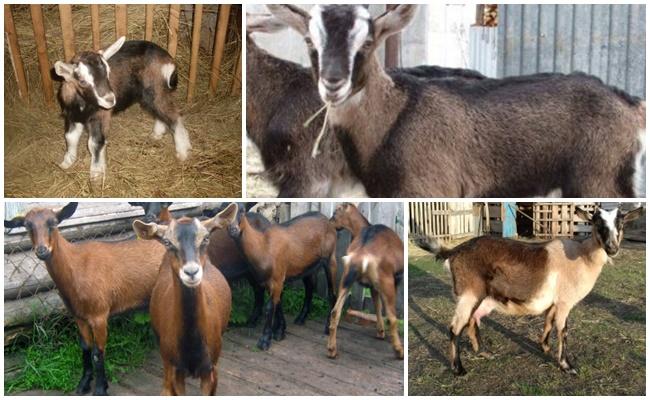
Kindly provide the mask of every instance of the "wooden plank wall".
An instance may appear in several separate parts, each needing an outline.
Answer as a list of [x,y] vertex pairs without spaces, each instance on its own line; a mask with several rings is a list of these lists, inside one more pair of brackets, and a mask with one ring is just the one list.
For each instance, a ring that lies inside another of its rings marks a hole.
[[[46,104],[52,106],[54,102],[54,88],[50,73],[51,64],[47,52],[47,28],[44,21],[42,5],[30,5],[31,16],[42,84],[42,94]],[[11,5],[5,5],[5,34],[9,45],[8,49],[19,91],[19,96],[25,103],[29,101],[28,86],[13,17]],[[215,39],[209,78],[209,93],[214,95],[219,81],[232,4],[219,5],[218,23],[215,29]],[[198,70],[198,58],[203,10],[203,5],[193,5],[193,16],[190,65],[187,92],[187,101],[192,102],[195,93]],[[72,5],[59,5],[60,22],[62,31],[64,56],[67,62],[76,54]],[[180,4],[174,4],[169,7],[168,24],[168,37],[167,50],[175,59],[177,52],[181,9]],[[122,4],[114,4],[115,38],[125,36],[129,39],[141,39],[129,37],[127,16],[129,6]],[[94,4],[89,6],[94,50],[102,49],[100,26],[100,7],[111,6]],[[234,69],[233,81],[229,85],[229,94],[238,95],[241,83],[241,48]],[[145,5],[145,24],[144,40],[151,40],[153,29],[153,5]]]
[[427,235],[441,240],[446,241],[457,239],[475,234],[477,225],[473,209],[473,203],[469,202],[409,202],[410,220],[410,232]]

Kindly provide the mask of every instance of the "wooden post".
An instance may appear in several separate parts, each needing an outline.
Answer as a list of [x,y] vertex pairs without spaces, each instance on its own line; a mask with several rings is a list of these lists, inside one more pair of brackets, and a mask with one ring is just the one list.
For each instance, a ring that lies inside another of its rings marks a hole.
[[[396,33],[386,39],[385,46],[385,68],[397,68],[399,63],[399,55],[401,35],[400,33]],[[386,11],[394,9],[398,6],[396,5],[392,5],[388,4],[390,5],[386,5]]]
[[231,96],[235,96],[239,94],[241,88],[242,70],[242,64],[241,60],[243,48],[240,48],[238,55],[236,67],[231,89]]
[[152,4],[147,4],[145,7],[145,35],[144,39],[147,41],[151,41],[153,32],[154,5]]
[[99,16],[99,5],[97,4],[90,5],[91,17],[92,32],[93,40],[93,47],[95,51],[101,49],[100,25]]
[[115,7],[116,36],[116,40],[123,36],[127,36],[127,5],[123,4],[116,4]]
[[24,67],[15,28],[15,25],[10,5],[6,4],[4,6],[4,26],[6,37],[9,43],[9,54],[17,81],[20,99],[29,102],[28,90]]
[[189,75],[188,81],[187,102],[190,103],[195,91],[196,80],[198,68],[198,55],[200,43],[202,12],[202,5],[196,4],[194,7],[194,13],[192,34],[191,53]]
[[47,52],[46,35],[41,5],[30,5],[31,14],[35,40],[36,45],[40,71],[43,87],[43,93],[46,104],[52,105],[54,97],[53,92],[53,85],[50,74],[50,65]]
[[175,59],[177,49],[178,33],[180,14],[180,4],[170,4],[169,19],[168,50],[169,54]]
[[74,29],[73,31],[72,13],[71,4],[59,4],[59,10],[61,25],[63,39],[64,55],[66,62],[70,61],[76,52],[75,48]]
[[231,4],[222,4],[219,8],[219,12],[213,52],[213,57],[209,85],[210,93],[214,95],[216,91],[220,73],[220,65],[222,61],[229,20]]

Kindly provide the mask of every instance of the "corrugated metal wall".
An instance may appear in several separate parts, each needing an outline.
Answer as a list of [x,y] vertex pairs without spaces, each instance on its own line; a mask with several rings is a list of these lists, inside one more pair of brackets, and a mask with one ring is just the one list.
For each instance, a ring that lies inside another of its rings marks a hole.
[[632,94],[645,98],[645,5],[589,5],[499,5],[498,50],[497,77],[529,74],[539,72],[560,72],[567,73],[578,70],[598,76],[607,83],[623,89]]

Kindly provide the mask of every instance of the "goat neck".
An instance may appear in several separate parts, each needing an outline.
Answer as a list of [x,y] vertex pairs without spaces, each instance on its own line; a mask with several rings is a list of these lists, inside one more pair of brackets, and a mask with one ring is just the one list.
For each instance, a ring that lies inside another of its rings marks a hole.
[[393,126],[408,99],[405,93],[396,89],[394,81],[387,75],[376,56],[373,56],[366,66],[366,83],[364,87],[340,105],[330,108],[328,122],[337,134],[350,135],[348,139],[354,145],[362,164],[366,165],[372,156],[382,144],[390,133],[390,127]]
[[353,239],[359,237],[362,230],[370,225],[369,221],[360,213],[358,209],[354,208],[354,210],[350,212],[349,217],[349,226],[346,227],[351,233]]

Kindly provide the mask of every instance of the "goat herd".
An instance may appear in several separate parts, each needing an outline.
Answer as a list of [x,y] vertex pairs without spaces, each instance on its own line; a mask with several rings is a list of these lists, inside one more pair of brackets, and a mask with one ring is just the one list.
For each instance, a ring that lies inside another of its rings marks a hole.
[[[341,203],[330,220],[316,211],[301,215],[281,224],[273,224],[260,214],[246,211],[247,205],[232,203],[215,210],[205,210],[203,220],[193,217],[172,218],[167,203],[131,203],[145,208],[145,218],[133,221],[133,229],[139,239],[114,242],[90,241],[70,244],[57,228],[60,223],[74,214],[78,203],[70,203],[60,209],[37,208],[5,222],[5,228],[24,227],[30,236],[35,254],[45,265],[66,307],[78,326],[82,351],[83,373],[77,388],[77,394],[89,393],[94,376],[96,394],[106,394],[108,386],[104,365],[109,316],[149,303],[152,326],[158,338],[164,370],[162,394],[185,394],[185,376],[200,377],[202,394],[215,394],[218,380],[217,365],[231,309],[231,282],[244,278],[249,281],[255,292],[255,306],[249,322],[254,324],[262,313],[265,288],[270,296],[258,348],[268,350],[273,340],[285,339],[286,324],[282,306],[282,293],[285,281],[302,278],[305,286],[304,305],[295,322],[303,325],[311,307],[315,276],[321,268],[326,274],[331,313],[325,326],[328,335],[327,357],[337,357],[336,333],[346,295],[355,281],[370,288],[377,313],[377,337],[384,338],[384,309],[388,319],[392,345],[397,358],[402,359],[405,354],[398,334],[396,304],[396,293],[403,274],[403,243],[396,233],[384,225],[371,225],[353,204]],[[343,272],[336,291],[336,230],[347,229],[353,235],[343,260]]]

